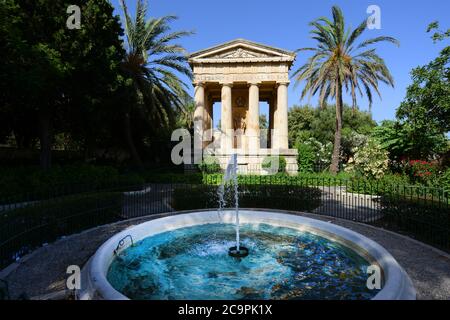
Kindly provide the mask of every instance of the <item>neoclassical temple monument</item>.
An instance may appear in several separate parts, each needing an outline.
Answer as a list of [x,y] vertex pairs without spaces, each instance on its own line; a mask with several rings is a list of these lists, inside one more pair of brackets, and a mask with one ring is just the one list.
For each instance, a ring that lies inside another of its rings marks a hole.
[[[237,153],[240,173],[262,172],[261,165],[264,158],[269,155],[282,155],[286,160],[288,173],[297,173],[297,150],[288,148],[288,91],[289,79],[288,72],[295,58],[295,53],[242,39],[238,39],[193,53],[189,56],[189,62],[193,71],[195,91],[194,97],[196,106],[194,117],[195,151],[205,154],[214,154],[224,168],[231,153]],[[260,112],[259,101],[266,101],[269,106],[269,117],[268,130],[261,130],[259,120]],[[213,105],[216,101],[221,103],[220,131],[213,132]]]

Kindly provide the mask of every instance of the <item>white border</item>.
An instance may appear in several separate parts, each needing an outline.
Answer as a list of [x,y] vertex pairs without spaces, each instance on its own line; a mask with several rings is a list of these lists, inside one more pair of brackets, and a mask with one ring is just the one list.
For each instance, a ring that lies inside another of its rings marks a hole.
[[[375,242],[351,230],[330,223],[301,216],[275,212],[246,210],[240,210],[240,223],[262,223],[308,231],[341,243],[354,250],[373,263],[377,263],[383,271],[384,281],[383,289],[372,299],[376,300],[411,300],[416,299],[416,292],[409,277],[403,269],[386,249]],[[205,211],[182,214],[151,220],[127,229],[113,236],[100,247],[85,267],[82,283],[82,289],[78,294],[79,299],[129,300],[128,298],[113,288],[106,278],[109,267],[114,258],[114,252],[119,241],[127,235],[131,235],[135,242],[159,233],[180,228],[211,223],[234,223],[234,211],[225,210],[219,216],[217,211]],[[121,250],[125,249],[132,243],[126,238],[127,243]]]

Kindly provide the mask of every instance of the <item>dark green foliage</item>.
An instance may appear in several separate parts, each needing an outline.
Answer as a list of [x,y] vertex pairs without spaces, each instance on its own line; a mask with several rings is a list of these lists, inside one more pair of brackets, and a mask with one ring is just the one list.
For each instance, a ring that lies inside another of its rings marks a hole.
[[450,194],[450,168],[448,168],[442,175],[439,182],[442,187]]
[[382,226],[398,232],[402,232],[422,241],[431,243],[446,250],[450,250],[450,212],[449,199],[438,201],[438,198],[432,200],[431,198],[426,199],[418,197],[405,198],[401,198],[397,195],[386,195],[381,198],[382,213],[384,214],[383,219],[379,222]]
[[432,159],[448,150],[447,141],[445,135],[433,129],[433,126],[416,126],[408,122],[403,122],[390,120],[386,120],[373,130],[373,137],[379,141],[382,147],[388,151],[391,159],[393,160],[414,159]]
[[115,167],[103,166],[81,165],[70,165],[68,166],[56,166],[49,170],[44,171],[37,167],[10,168],[6,167],[0,169],[0,203],[8,200],[9,202],[29,200],[33,200],[55,196],[59,194],[73,193],[109,187],[142,185],[145,179],[135,174],[123,175]]
[[[16,258],[11,254],[14,253],[17,257],[25,254],[37,247],[45,243],[49,243],[62,236],[78,232],[89,228],[119,220],[122,208],[122,193],[118,192],[100,192],[87,194],[65,196],[36,203],[31,203],[24,207],[11,210],[3,211],[0,217],[0,243],[2,243],[2,256],[0,256],[0,265],[3,267]],[[12,256],[4,256],[7,251]]]
[[448,29],[445,31],[439,30],[439,23],[438,21],[434,21],[428,25],[427,32],[428,33],[432,31],[434,31],[434,32],[431,38],[432,38],[434,42],[438,42],[450,37],[450,29]]
[[[357,193],[361,194],[378,195],[384,194],[386,192],[394,192],[398,191],[405,186],[410,185],[410,182],[407,176],[396,174],[388,174],[379,179],[373,179],[353,178],[345,182],[347,192]],[[412,188],[407,190],[413,190]]]
[[[122,33],[118,17],[113,17],[113,8],[107,0],[62,0],[58,1],[44,0],[4,0],[2,4],[2,19],[0,23],[0,40],[8,49],[1,54],[3,76],[0,80],[0,92],[6,93],[0,97],[0,117],[9,121],[7,136],[13,132],[18,147],[36,147],[36,141],[39,140],[41,149],[41,166],[47,170],[51,165],[51,150],[54,137],[63,131],[70,138],[73,144],[81,144],[88,151],[98,144],[98,140],[110,139],[111,126],[115,116],[114,108],[120,100],[117,93],[124,80],[120,73],[119,67],[124,55],[120,37]],[[66,12],[68,5],[79,5],[82,13],[82,25],[80,30],[71,30],[67,28],[66,21],[69,16]]]
[[439,57],[432,61],[427,65],[413,69],[411,73],[413,82],[407,89],[406,98],[401,104],[397,111],[397,116],[400,120],[405,121],[416,127],[426,129],[433,129],[437,132],[443,133],[450,131],[450,45],[442,50]]
[[[295,146],[298,143],[303,143],[307,141],[312,137],[324,145],[333,141],[335,132],[335,105],[327,105],[322,108],[313,108],[309,106],[295,106],[289,110],[288,118],[289,130],[289,141],[291,146]],[[342,145],[343,158],[347,159],[353,154],[351,150],[359,145],[355,145],[355,135],[363,137],[368,136],[377,125],[368,112],[358,110],[354,110],[349,106],[344,103],[343,112]],[[331,161],[331,158],[327,160]]]
[[[239,204],[240,208],[259,208],[289,210],[302,211],[310,211],[321,205],[321,191],[317,188],[303,187],[296,185],[274,185],[252,184],[239,185]],[[175,188],[172,205],[175,210],[209,209],[218,207],[218,203],[217,186],[211,185],[192,185],[187,188],[185,187]],[[232,187],[229,187],[225,198],[226,202],[226,208],[234,208],[234,195],[228,190]]]

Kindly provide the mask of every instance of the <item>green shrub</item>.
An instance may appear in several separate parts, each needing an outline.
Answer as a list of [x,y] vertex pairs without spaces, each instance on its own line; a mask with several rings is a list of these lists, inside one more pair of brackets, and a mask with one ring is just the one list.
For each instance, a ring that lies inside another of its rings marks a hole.
[[449,195],[450,193],[450,168],[448,168],[442,175],[440,179],[440,184]]
[[[304,187],[293,185],[249,185],[239,185],[239,204],[241,208],[262,208],[301,211],[311,211],[321,205],[321,192],[318,188]],[[218,203],[217,186],[209,185],[192,185],[186,188],[186,186],[175,188],[173,198],[172,207],[176,210],[184,210],[205,209],[218,208]],[[226,206],[228,208],[234,207],[234,197],[232,193],[228,191],[225,196]]]
[[348,192],[363,194],[380,195],[389,192],[394,192],[407,187],[408,186],[412,186],[407,176],[399,174],[387,174],[379,179],[363,179],[356,177],[351,178],[347,184],[346,188]]
[[202,184],[204,174],[197,172],[180,174],[176,173],[162,173],[146,172],[142,172],[141,175],[147,183],[177,183]]
[[298,165],[298,169],[300,173],[304,173],[313,172],[314,170],[314,166],[316,158],[315,153],[313,147],[309,144],[303,143],[299,143],[295,146],[298,152],[297,161]]
[[263,160],[262,165],[261,163],[262,168],[273,174],[277,172],[282,173],[286,172],[286,159],[282,156],[266,156]]
[[198,165],[200,171],[204,173],[220,173],[222,170],[220,166],[219,160],[216,157],[212,156],[208,156],[203,159],[202,163]]
[[310,146],[312,149],[314,153],[314,165],[318,166],[321,170],[325,170],[331,164],[331,160],[333,148],[333,144],[330,142],[323,143],[313,137],[312,137],[302,143]]

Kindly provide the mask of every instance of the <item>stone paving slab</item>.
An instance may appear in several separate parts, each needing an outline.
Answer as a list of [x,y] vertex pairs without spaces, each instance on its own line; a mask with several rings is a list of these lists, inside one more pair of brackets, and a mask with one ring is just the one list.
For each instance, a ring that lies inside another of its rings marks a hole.
[[[11,297],[17,300],[21,295],[33,299],[61,299],[69,297],[69,293],[65,292],[66,268],[70,265],[78,265],[82,267],[95,252],[100,245],[114,234],[130,226],[149,220],[172,214],[170,213],[144,217],[99,227],[68,237],[61,239],[54,243],[38,249],[18,262],[0,272],[0,277],[8,281]],[[341,219],[334,217],[303,213],[291,213],[326,221],[339,225],[360,233],[367,237],[372,239],[387,249],[407,272],[413,282],[418,294],[418,299],[439,299],[450,300],[450,255],[412,239],[395,233],[370,226]]]

